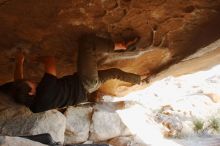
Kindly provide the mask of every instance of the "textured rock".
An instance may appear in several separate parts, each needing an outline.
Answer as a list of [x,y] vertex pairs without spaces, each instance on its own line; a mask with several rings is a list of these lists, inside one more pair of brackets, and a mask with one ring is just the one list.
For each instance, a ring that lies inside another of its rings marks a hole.
[[[69,74],[76,70],[77,44],[76,40],[82,34],[86,32],[95,32],[98,34],[106,34],[111,35],[114,39],[123,36],[124,32],[131,30],[139,35],[140,39],[137,50],[148,50],[149,52],[145,54],[143,58],[138,56],[132,56],[127,53],[122,53],[123,58],[116,56],[115,60],[106,63],[102,61],[113,57],[110,54],[99,60],[99,68],[103,69],[111,67],[117,67],[124,70],[140,74],[150,74],[161,71],[165,67],[174,63],[194,52],[198,49],[212,42],[220,37],[220,0],[213,1],[207,0],[180,1],[172,0],[78,0],[70,1],[66,0],[62,1],[56,0],[22,0],[16,1],[8,0],[0,1],[0,19],[1,23],[0,30],[0,47],[1,51],[0,66],[0,79],[1,83],[11,80],[12,76],[13,62],[13,57],[17,47],[25,48],[27,58],[25,63],[26,77],[38,81],[42,75],[42,68],[38,63],[32,64],[29,60],[33,54],[38,55],[46,54],[55,55],[58,59],[58,76]],[[130,61],[141,66],[141,67],[130,66]],[[171,55],[163,55],[165,50],[167,54]],[[115,85],[118,82],[114,81]],[[124,34],[129,35],[129,33]]]
[[92,118],[92,123],[90,129],[90,137],[89,139],[93,141],[102,141],[107,140],[118,136],[131,134],[129,132],[125,133],[125,131],[128,131],[126,127],[122,122],[120,118],[116,112],[113,110],[118,107],[113,107],[116,106],[111,104],[109,105],[108,103],[105,103],[97,105],[94,108],[94,112]]
[[0,146],[47,146],[38,142],[36,142],[26,139],[17,137],[1,136],[0,137]]
[[[199,51],[192,55],[188,57],[182,61],[163,71],[158,74],[156,78],[152,79],[152,81],[154,81],[162,79],[169,76],[178,76],[191,73],[195,73],[195,72],[203,70],[207,70],[214,66],[218,65],[220,62],[218,58],[220,57],[220,41],[218,38],[218,40],[211,44],[203,48]],[[208,95],[211,99],[212,97]],[[216,93],[214,94],[218,94],[220,93]],[[209,94],[208,92],[207,94]]]
[[65,142],[66,144],[70,144],[81,143],[87,141],[88,137],[89,137],[90,123],[91,118],[92,114],[92,110],[94,110],[90,107],[69,107],[65,113],[66,118],[67,120],[66,125],[65,138]]
[[5,97],[1,95],[1,101],[2,101],[6,101],[4,102],[9,104],[8,105],[7,105],[2,102],[1,102],[0,109],[1,109],[0,114],[0,131],[1,135],[17,136],[28,135],[34,135],[44,133],[49,133],[55,141],[59,142],[63,142],[64,140],[64,133],[66,125],[65,126],[66,121],[65,117],[59,112],[57,110],[53,110],[41,113],[39,113],[35,114],[31,113],[29,109],[23,106],[15,104],[15,103],[10,104],[11,103],[7,102],[7,97]]

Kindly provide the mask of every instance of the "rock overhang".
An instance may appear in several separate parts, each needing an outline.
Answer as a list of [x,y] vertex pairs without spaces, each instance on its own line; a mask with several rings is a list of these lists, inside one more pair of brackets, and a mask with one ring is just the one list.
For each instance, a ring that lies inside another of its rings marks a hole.
[[27,58],[25,64],[25,72],[27,78],[33,78],[38,81],[42,75],[43,71],[42,67],[38,64],[32,64],[27,60],[34,55],[55,55],[58,60],[58,76],[70,74],[76,70],[77,46],[77,38],[82,34],[88,32],[94,32],[101,36],[111,35],[114,39],[124,35],[128,35],[133,32],[139,35],[140,39],[137,49],[132,52],[108,54],[103,57],[99,62],[99,68],[102,69],[113,67],[117,67],[123,70],[143,75],[148,75],[159,72],[168,66],[179,61],[185,57],[193,53],[200,48],[205,46],[214,41],[220,37],[220,1],[198,0],[187,1],[163,0],[76,0],[72,1],[66,0],[62,1],[56,0],[22,0],[18,1],[8,0],[2,0],[0,3],[0,19],[1,23],[0,30],[0,37],[1,61],[0,79],[2,83],[11,80],[13,72],[13,56],[17,48],[21,47],[25,48]]

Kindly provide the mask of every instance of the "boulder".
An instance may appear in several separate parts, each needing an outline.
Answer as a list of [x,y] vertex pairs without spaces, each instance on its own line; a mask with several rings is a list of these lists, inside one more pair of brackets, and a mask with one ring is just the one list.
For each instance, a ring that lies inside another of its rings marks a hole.
[[20,136],[29,135],[33,135],[45,133],[49,133],[52,137],[54,141],[59,142],[64,142],[64,133],[66,125],[66,120],[65,116],[60,113],[59,111],[55,110],[51,110],[46,112],[38,113],[33,114],[27,107],[20,105],[19,105],[15,103],[6,96],[1,94],[0,97],[1,101],[0,106],[0,131],[1,135]]
[[17,137],[1,136],[0,137],[0,146],[47,146],[38,142],[33,141],[23,138]]
[[92,123],[90,129],[90,134],[91,134],[89,139],[95,141],[104,141],[118,136],[125,135],[129,135],[130,133],[126,126],[124,125],[116,111],[115,111],[118,107],[118,105],[117,104],[109,103],[104,103],[100,104],[97,104],[94,108],[94,112],[92,118]]
[[69,107],[64,114],[65,114],[67,122],[66,120],[65,142],[66,144],[70,144],[81,143],[87,141],[87,140],[89,136],[90,123],[91,117],[93,110],[91,107]]

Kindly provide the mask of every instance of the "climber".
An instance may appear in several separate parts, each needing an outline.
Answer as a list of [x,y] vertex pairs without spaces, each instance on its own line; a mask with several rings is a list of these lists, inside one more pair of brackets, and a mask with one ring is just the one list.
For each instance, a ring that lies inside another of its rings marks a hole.
[[139,75],[128,73],[116,68],[112,68],[105,70],[97,70],[97,54],[99,53],[116,51],[121,50],[126,51],[126,48],[129,48],[128,45],[132,46],[137,42],[137,38],[133,38],[133,39],[122,42],[118,42],[114,43],[111,39],[102,38],[91,34],[82,36],[79,40],[79,46],[77,66],[77,72],[72,75],[65,76],[61,78],[57,78],[56,73],[56,64],[55,57],[51,56],[38,57],[37,61],[44,63],[45,73],[43,77],[38,85],[34,84],[31,80],[24,79],[23,72],[23,63],[25,58],[22,52],[18,52],[16,59],[16,65],[14,75],[14,82],[7,83],[1,86],[0,85],[0,90],[10,95],[14,98],[17,103],[23,104],[30,108],[34,112],[41,112],[52,109],[64,107],[70,105],[74,105],[94,99],[91,95],[96,91],[97,91],[101,84],[110,79],[117,79],[135,84],[139,84],[141,82],[141,78]]

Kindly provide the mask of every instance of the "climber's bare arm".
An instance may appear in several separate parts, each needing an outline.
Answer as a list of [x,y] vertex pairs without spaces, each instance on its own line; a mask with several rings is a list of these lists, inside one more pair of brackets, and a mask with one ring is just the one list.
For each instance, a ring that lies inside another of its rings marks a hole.
[[19,51],[16,56],[15,61],[15,66],[14,77],[14,81],[20,80],[23,79],[24,75],[23,77],[23,68],[24,58],[25,58],[23,53],[20,51]]
[[54,56],[44,56],[40,58],[42,59],[41,60],[44,65],[45,71],[46,73],[56,76],[57,75],[56,66],[56,61]]
[[38,57],[37,60],[42,63],[43,63],[45,72],[46,73],[56,76],[57,74],[56,65],[56,61],[54,56],[40,56],[42,57]]

